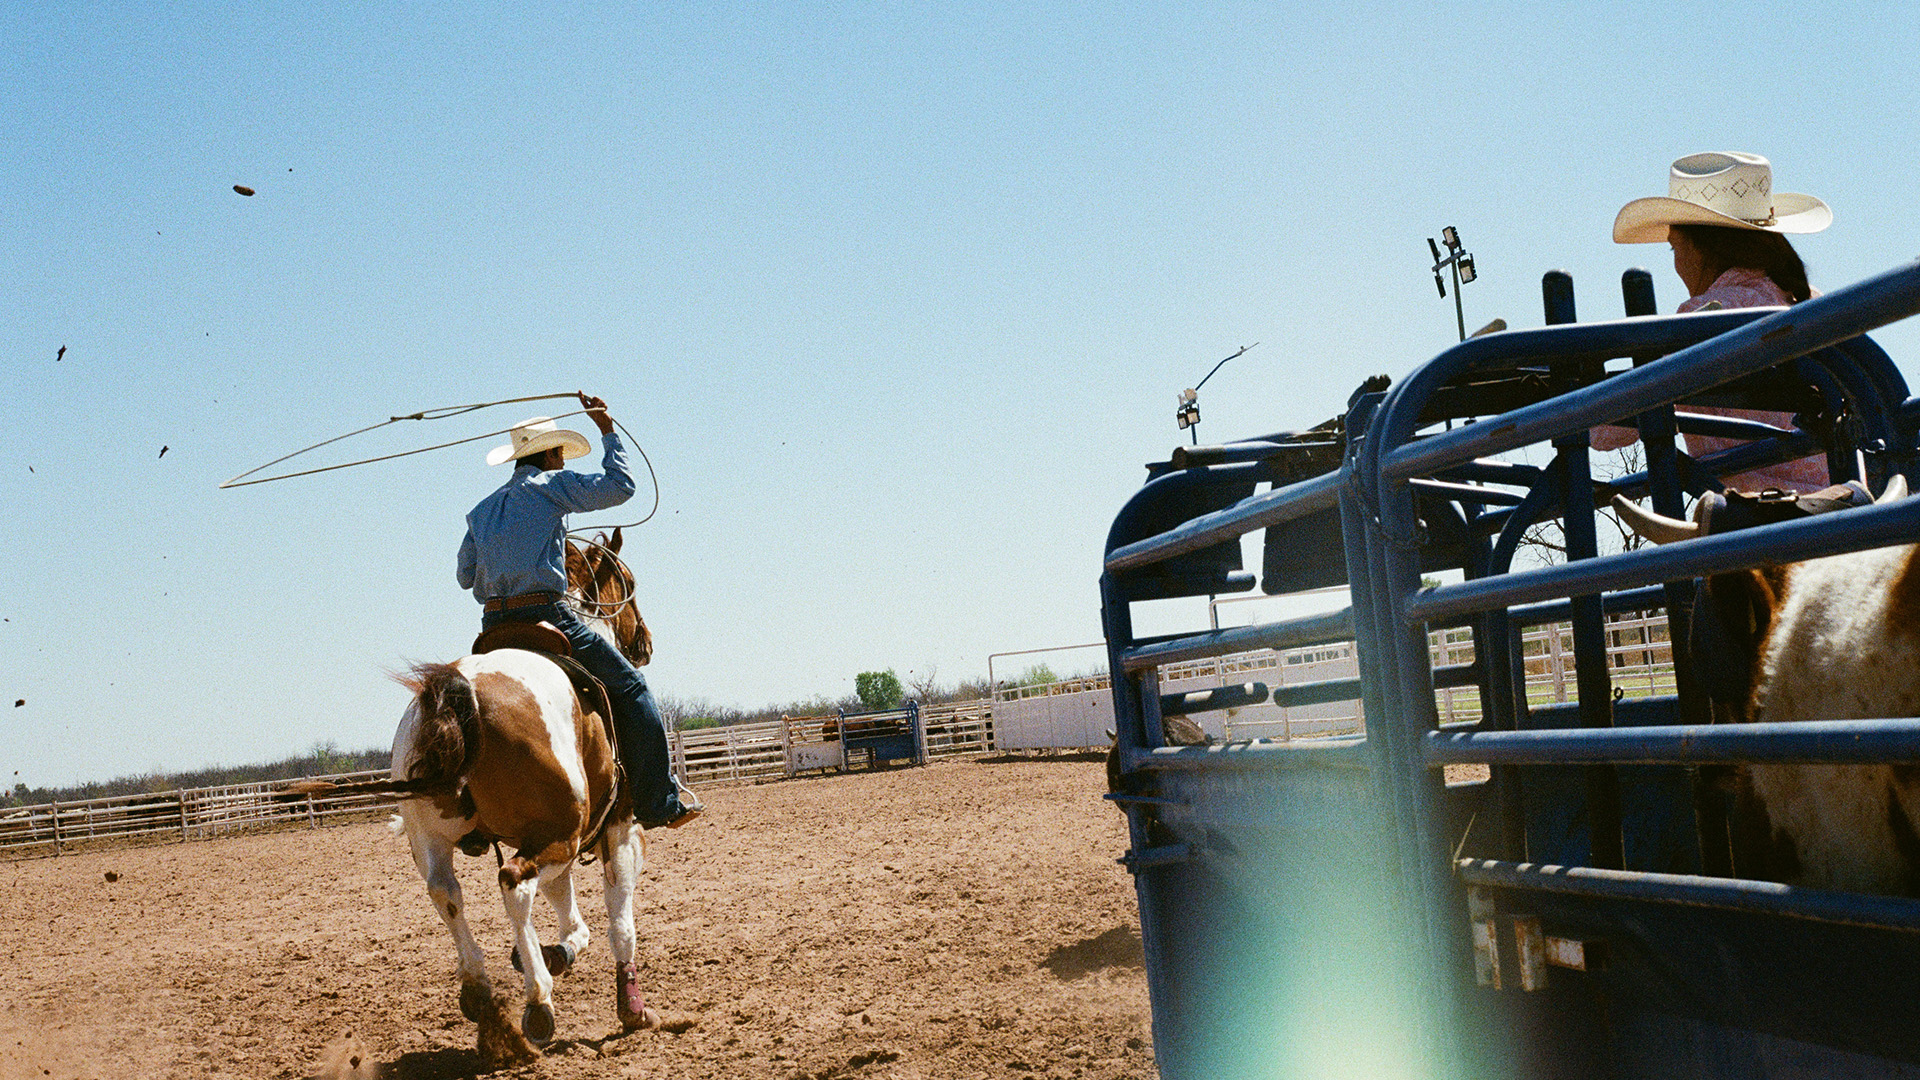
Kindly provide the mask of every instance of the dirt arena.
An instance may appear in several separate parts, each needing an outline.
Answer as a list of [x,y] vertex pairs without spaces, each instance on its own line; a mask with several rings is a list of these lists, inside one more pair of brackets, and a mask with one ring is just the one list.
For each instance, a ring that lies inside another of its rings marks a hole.
[[[559,1035],[535,1064],[491,1073],[503,1077],[656,1077],[683,1080],[1032,1077],[1153,1078],[1147,995],[1130,878],[1113,860],[1126,847],[1123,817],[1099,798],[1105,777],[1097,759],[954,759],[922,767],[702,790],[710,815],[679,832],[654,831],[638,904],[639,958],[649,998],[673,1030],[618,1033],[597,865],[577,874],[594,942],[555,990]],[[0,863],[0,943],[15,962],[0,968],[0,1078],[366,1077],[412,1080],[476,1075],[475,1027],[458,1014],[451,938],[427,901],[403,840],[379,822]],[[519,996],[490,856],[460,861],[462,882],[494,982]],[[540,902],[542,937],[551,941],[554,920]]]

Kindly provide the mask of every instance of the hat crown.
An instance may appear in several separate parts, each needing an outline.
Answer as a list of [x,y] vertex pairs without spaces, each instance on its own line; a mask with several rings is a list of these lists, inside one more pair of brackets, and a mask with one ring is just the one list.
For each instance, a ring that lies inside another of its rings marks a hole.
[[1754,154],[1734,152],[1711,152],[1691,155],[1675,161],[1671,167],[1669,197],[1697,205],[1724,215],[1755,224],[1770,224],[1775,218],[1770,164],[1766,158]]
[[510,460],[518,460],[555,447],[561,449],[564,459],[577,458],[590,452],[590,445],[585,437],[574,431],[559,428],[550,417],[540,416],[524,420],[509,429],[510,440],[507,444],[494,448],[487,456],[488,465],[498,465]]
[[514,454],[517,459],[523,448],[537,436],[543,433],[557,431],[557,425],[551,418],[542,416],[528,419],[514,426],[510,432]]

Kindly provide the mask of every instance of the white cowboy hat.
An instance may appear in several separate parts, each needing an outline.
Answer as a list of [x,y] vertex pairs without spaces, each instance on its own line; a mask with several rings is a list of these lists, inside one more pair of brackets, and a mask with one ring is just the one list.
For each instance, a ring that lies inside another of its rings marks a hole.
[[1613,229],[1613,239],[1619,243],[1665,242],[1669,225],[1693,224],[1797,234],[1818,232],[1832,223],[1832,212],[1821,199],[1800,193],[1773,193],[1770,163],[1762,156],[1738,152],[1712,152],[1689,155],[1674,162],[1670,170],[1670,196],[1636,199],[1619,210]]
[[571,430],[559,429],[551,418],[542,416],[523,421],[510,428],[511,443],[492,449],[487,456],[487,463],[491,466],[539,453],[554,447],[561,447],[563,459],[569,460],[587,455],[591,452],[591,446],[585,436]]

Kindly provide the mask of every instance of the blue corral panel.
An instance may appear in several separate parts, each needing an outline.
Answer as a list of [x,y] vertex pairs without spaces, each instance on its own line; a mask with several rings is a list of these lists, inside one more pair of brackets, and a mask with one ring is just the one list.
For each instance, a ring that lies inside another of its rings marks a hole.
[[[1812,891],[1745,876],[1737,778],[1750,763],[1891,764],[1904,777],[1920,764],[1920,719],[1896,717],[1714,725],[1708,690],[1723,681],[1686,647],[1697,577],[1920,538],[1920,498],[1623,553],[1602,550],[1594,512],[1614,495],[1647,499],[1665,515],[1747,469],[1824,452],[1830,476],[1880,489],[1891,477],[1920,478],[1920,402],[1866,332],[1920,311],[1920,262],[1787,308],[1656,317],[1644,271],[1628,274],[1628,320],[1572,324],[1571,282],[1548,275],[1548,326],[1471,338],[1390,386],[1370,380],[1340,418],[1310,430],[1176,452],[1116,517],[1102,566],[1101,597],[1113,686],[1113,798],[1128,816],[1161,1075],[1167,1080],[1261,1077],[1546,1078],[1920,1076],[1920,899]],[[1359,698],[1365,737],[1173,746],[1162,708],[1189,715],[1216,698],[1161,692],[1160,668],[1250,649],[1307,647],[1353,641],[1361,677],[1314,693]],[[1261,590],[1280,597],[1347,581],[1350,608],[1249,626],[1136,637],[1134,603],[1252,589],[1239,540],[1264,530]],[[1606,649],[1608,615],[1664,612],[1679,692],[1649,699],[1615,696]],[[1578,675],[1565,704],[1530,703],[1517,642],[1524,626],[1569,622]],[[1646,470],[1607,478],[1589,460],[1588,429],[1625,421],[1641,428]],[[1567,552],[1558,566],[1514,565],[1523,536],[1541,523],[1561,528]],[[1477,692],[1481,719],[1440,730],[1435,688]],[[1434,668],[1428,632],[1470,633],[1474,660]],[[1695,459],[1675,448],[1676,431],[1747,441]],[[1702,405],[1794,414],[1793,429],[1696,411]],[[1476,770],[1445,784],[1443,768]]]

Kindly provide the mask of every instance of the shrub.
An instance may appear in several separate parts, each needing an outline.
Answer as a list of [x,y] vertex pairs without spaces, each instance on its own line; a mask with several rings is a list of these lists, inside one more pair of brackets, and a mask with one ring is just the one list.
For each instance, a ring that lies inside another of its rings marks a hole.
[[856,691],[862,705],[869,710],[884,710],[898,707],[904,697],[904,690],[894,671],[889,669],[883,672],[863,672],[856,676]]

